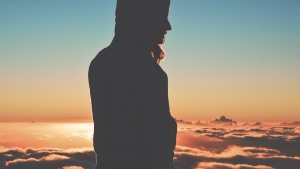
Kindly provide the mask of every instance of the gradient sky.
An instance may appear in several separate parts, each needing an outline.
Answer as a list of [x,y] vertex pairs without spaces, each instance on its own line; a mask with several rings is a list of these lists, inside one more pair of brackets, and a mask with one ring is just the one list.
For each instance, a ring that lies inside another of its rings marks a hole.
[[[210,120],[219,115],[224,115],[238,121],[295,121],[300,119],[300,0],[231,0],[225,1],[209,0],[172,0],[169,19],[174,29],[168,33],[165,45],[167,57],[161,65],[168,75],[169,79],[169,98],[172,115],[177,119],[196,120]],[[92,120],[87,74],[89,63],[99,51],[109,44],[114,34],[114,19],[115,1],[109,0],[62,0],[41,1],[37,0],[0,0],[0,107],[1,121],[73,121]]]

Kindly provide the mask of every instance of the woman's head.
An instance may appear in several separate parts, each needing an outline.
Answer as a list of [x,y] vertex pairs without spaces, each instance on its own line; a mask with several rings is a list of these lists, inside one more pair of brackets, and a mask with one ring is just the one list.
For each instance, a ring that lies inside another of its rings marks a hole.
[[142,45],[151,49],[156,59],[162,59],[164,53],[160,45],[164,43],[165,36],[167,31],[171,30],[171,26],[168,20],[169,9],[170,5],[170,0],[117,0],[116,17],[115,33],[116,37],[122,38],[133,42],[138,45]]

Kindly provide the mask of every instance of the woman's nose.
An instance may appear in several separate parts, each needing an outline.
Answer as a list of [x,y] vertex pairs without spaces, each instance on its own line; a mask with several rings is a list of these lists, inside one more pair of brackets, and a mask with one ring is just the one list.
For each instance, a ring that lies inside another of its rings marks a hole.
[[166,27],[167,31],[173,30],[172,29],[171,25],[168,19],[167,21]]

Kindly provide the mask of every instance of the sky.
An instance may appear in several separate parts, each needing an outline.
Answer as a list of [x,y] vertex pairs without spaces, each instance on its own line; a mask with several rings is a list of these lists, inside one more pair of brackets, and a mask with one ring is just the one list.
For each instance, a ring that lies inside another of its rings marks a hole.
[[[193,121],[205,121],[221,115],[225,115],[236,120],[245,122],[250,121],[287,122],[300,120],[300,9],[300,0],[231,0],[227,1],[207,0],[172,0],[169,17],[173,29],[167,34],[164,46],[167,53],[166,59],[160,64],[168,75],[169,83],[169,98],[172,117]],[[91,121],[92,118],[87,73],[89,64],[99,51],[108,46],[114,36],[114,19],[115,1],[53,0],[49,1],[31,0],[0,0],[0,107],[1,121]]]

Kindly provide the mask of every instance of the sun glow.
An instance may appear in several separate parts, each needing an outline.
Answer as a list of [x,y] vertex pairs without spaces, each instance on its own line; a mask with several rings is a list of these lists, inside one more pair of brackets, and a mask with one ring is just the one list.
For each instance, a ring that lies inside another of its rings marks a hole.
[[92,147],[93,127],[93,123],[0,123],[0,133],[2,133],[0,141],[1,145],[5,147],[11,147],[17,145],[22,148],[30,147],[35,148],[53,146],[59,148],[73,148],[88,147]]

